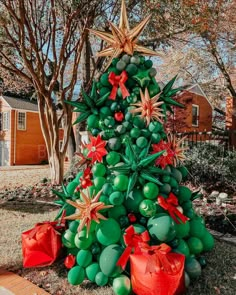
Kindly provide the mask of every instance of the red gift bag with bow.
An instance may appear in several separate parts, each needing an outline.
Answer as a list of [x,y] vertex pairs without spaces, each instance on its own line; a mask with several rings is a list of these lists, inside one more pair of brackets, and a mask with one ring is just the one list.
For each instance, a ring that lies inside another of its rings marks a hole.
[[[126,235],[123,236],[127,247],[117,263],[124,269],[128,259],[130,259],[130,267],[132,290],[137,295],[177,295],[184,294],[185,290],[184,275],[184,266],[185,256],[181,254],[171,252],[171,248],[167,245],[163,243],[163,244],[156,246],[150,246],[147,244],[148,236],[148,231],[145,232],[140,235],[134,232],[132,225],[126,231]],[[133,249],[133,253],[131,253]]]
[[47,222],[37,223],[34,228],[29,230],[22,233],[22,241],[23,263],[23,267],[27,268],[30,267],[41,267],[50,265],[56,260],[60,253],[62,246],[61,239],[61,235],[59,231],[65,227],[65,223],[54,221],[56,222]]

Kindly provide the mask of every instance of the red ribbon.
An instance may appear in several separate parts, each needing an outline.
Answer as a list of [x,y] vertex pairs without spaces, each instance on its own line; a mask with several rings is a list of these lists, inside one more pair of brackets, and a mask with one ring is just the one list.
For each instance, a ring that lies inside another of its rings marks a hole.
[[109,97],[110,99],[115,100],[117,91],[119,85],[122,95],[123,99],[128,96],[130,95],[129,92],[124,84],[127,81],[128,77],[127,73],[126,71],[122,71],[121,75],[115,75],[115,73],[113,72],[110,73],[108,79],[109,83],[113,86],[111,93]]
[[[162,270],[167,273],[173,275],[178,272],[178,267],[179,261],[174,261],[173,259],[169,260],[167,255],[172,249],[167,244],[163,243],[161,245],[155,246],[151,246],[147,245],[147,244],[139,248],[140,254],[145,252],[148,256],[147,264],[146,266],[145,273],[149,272],[150,273],[154,273],[158,272]],[[138,253],[136,250],[135,254]]]
[[131,225],[125,230],[126,234],[124,236],[124,242],[127,247],[125,249],[123,253],[119,259],[117,263],[117,265],[121,266],[123,270],[124,269],[125,269],[127,263],[130,255],[133,249],[140,248],[141,245],[146,245],[146,241],[147,243],[150,239],[148,232],[149,231],[146,231],[140,234],[135,233],[135,230],[133,226]]
[[163,196],[158,196],[158,202],[161,207],[168,211],[170,215],[173,219],[175,222],[179,224],[181,222],[177,219],[179,218],[184,224],[189,219],[180,212],[177,207],[179,205],[177,197],[172,193],[171,192],[166,200]]

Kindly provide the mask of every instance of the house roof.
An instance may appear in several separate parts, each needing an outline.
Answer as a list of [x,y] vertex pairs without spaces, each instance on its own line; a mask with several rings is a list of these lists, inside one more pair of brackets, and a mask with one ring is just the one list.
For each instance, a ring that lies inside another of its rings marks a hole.
[[17,98],[6,96],[1,96],[7,103],[12,109],[16,109],[32,111],[36,112],[38,111],[38,107],[36,103],[22,98]]
[[212,104],[203,90],[199,84],[195,84],[193,85],[186,85],[184,88],[185,91],[191,92],[202,96],[206,98],[206,99],[210,105],[213,110],[213,106]]

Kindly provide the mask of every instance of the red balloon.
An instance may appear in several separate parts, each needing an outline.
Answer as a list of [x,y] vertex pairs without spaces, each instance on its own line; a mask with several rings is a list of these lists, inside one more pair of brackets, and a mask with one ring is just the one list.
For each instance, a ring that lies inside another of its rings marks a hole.
[[137,218],[136,217],[133,213],[129,213],[128,216],[129,221],[132,223],[136,222]]
[[66,268],[70,269],[75,265],[76,257],[74,255],[70,254],[65,258],[64,264]]
[[121,112],[116,112],[114,116],[115,120],[119,122],[122,122],[124,118],[124,114]]

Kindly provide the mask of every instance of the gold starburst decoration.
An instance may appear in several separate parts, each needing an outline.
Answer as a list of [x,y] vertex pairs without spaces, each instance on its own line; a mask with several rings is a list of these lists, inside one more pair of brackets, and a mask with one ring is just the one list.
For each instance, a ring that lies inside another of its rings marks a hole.
[[138,107],[129,111],[134,114],[138,113],[142,113],[139,115],[146,121],[147,127],[153,119],[154,120],[161,122],[159,123],[163,123],[162,117],[165,115],[161,112],[163,111],[159,106],[164,103],[162,102],[164,101],[158,101],[159,97],[160,97],[160,93],[151,98],[150,97],[149,93],[147,88],[145,88],[145,92],[144,93],[140,90],[141,101],[130,105]]
[[138,38],[151,18],[151,15],[148,16],[134,28],[130,29],[128,20],[126,7],[125,0],[122,0],[121,8],[120,21],[119,27],[118,27],[110,21],[109,24],[111,29],[111,33],[97,30],[90,29],[89,31],[100,38],[105,41],[109,44],[106,48],[98,53],[97,56],[111,56],[110,61],[115,57],[117,57],[123,52],[133,56],[134,51],[140,52],[146,55],[155,56],[162,56],[162,54],[156,52],[143,46],[137,44]]
[[89,232],[92,220],[93,220],[98,223],[100,223],[100,219],[104,220],[108,219],[106,217],[102,215],[99,211],[104,209],[114,207],[111,205],[106,205],[102,202],[98,201],[102,193],[102,189],[94,196],[95,195],[90,196],[89,190],[87,190],[87,195],[82,191],[80,192],[82,201],[76,201],[76,202],[69,200],[67,200],[67,202],[78,210],[79,211],[69,216],[65,217],[65,219],[74,220],[80,220],[80,223],[78,228],[78,232],[80,232],[86,225],[87,234],[87,238],[89,233]]
[[182,145],[187,136],[182,137],[184,138],[178,139],[173,133],[172,135],[171,133],[167,135],[168,143],[170,144],[170,148],[172,151],[174,155],[173,164],[176,168],[177,164],[177,162],[181,162],[185,160],[186,156],[185,158],[184,151],[185,151],[189,148],[185,147],[182,147]]

